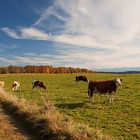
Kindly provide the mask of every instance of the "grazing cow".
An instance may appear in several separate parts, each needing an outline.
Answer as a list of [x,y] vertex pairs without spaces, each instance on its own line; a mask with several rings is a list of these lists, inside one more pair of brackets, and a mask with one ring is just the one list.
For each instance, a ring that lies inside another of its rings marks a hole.
[[3,91],[4,89],[4,85],[5,85],[4,81],[0,81],[0,90]]
[[42,88],[46,90],[46,87],[43,82],[37,80],[33,80],[35,81],[32,81],[32,89],[38,88]]
[[92,99],[92,97],[94,93],[98,93],[103,94],[108,93],[110,97],[109,102],[110,100],[110,104],[113,100],[112,95],[114,95],[116,92],[118,86],[122,85],[121,83],[122,79],[117,78],[116,80],[99,81],[90,81],[88,85],[88,95],[91,101]]
[[86,76],[76,76],[75,82],[76,81],[77,82],[81,81],[88,82],[88,80]]
[[17,91],[18,90],[20,86],[20,82],[18,81],[14,81],[11,88],[13,92],[14,91]]

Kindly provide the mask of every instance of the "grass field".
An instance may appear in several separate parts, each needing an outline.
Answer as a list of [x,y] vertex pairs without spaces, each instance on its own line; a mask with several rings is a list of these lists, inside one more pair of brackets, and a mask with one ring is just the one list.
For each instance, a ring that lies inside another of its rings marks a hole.
[[[101,80],[114,79],[118,77],[123,79],[122,83],[123,85],[119,87],[116,95],[114,98],[114,103],[109,104],[108,97],[107,95],[94,95],[95,103],[90,103],[88,99],[87,92],[87,84],[82,82],[78,84],[75,84],[75,78],[76,74],[54,74],[50,75],[42,74],[12,74],[0,75],[0,80],[5,80],[5,90],[12,93],[32,101],[39,105],[43,104],[41,97],[39,93],[39,90],[34,93],[32,91],[32,86],[31,84],[32,80],[40,80],[44,82],[47,87],[48,91],[46,94],[43,90],[41,92],[45,97],[53,102],[60,112],[67,115],[77,122],[84,124],[88,124],[92,128],[97,128],[101,129],[104,134],[110,135],[119,139],[132,140],[140,139],[140,80],[140,74],[124,74],[120,75],[116,74],[100,74],[94,73],[96,74],[85,74],[91,80]],[[17,91],[18,92],[11,92],[11,86],[14,80],[19,80],[21,84],[21,92]]]

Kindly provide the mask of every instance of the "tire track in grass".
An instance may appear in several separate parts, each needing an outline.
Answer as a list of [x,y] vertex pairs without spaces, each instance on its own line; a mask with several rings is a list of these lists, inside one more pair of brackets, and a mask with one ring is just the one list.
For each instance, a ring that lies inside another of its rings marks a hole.
[[3,109],[1,105],[0,106],[0,127],[1,125],[0,130],[0,140],[34,140],[36,139],[35,136],[21,126],[20,122],[19,122],[11,116],[8,112]]

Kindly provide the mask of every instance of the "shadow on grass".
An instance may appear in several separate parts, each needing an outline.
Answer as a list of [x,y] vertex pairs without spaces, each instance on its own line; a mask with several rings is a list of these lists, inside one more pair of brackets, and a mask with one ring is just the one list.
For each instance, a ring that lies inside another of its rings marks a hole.
[[55,104],[55,106],[60,108],[65,109],[65,108],[68,109],[73,109],[77,108],[82,107],[86,104],[84,103],[64,103],[60,104]]

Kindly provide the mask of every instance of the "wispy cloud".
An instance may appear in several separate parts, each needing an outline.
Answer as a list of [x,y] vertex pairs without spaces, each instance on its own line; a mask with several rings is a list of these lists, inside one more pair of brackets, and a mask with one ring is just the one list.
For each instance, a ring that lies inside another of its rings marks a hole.
[[18,32],[15,30],[9,29],[11,28],[3,27],[5,28],[0,29],[11,37],[15,39],[25,39],[40,40],[49,40],[49,35],[43,31],[40,30],[36,28],[19,28]]
[[8,45],[0,43],[0,52],[3,52],[7,50],[13,49],[19,47],[15,44],[6,44]]
[[[84,36],[84,38],[88,38],[85,40],[89,40],[89,38],[93,38],[93,40],[97,39],[96,40],[104,45],[106,43],[117,44],[124,43],[127,41],[134,39],[140,32],[140,19],[138,18],[140,14],[140,2],[139,0],[135,0],[135,3],[130,0],[119,1],[115,0],[103,1],[99,0],[98,2],[94,0],[90,0],[84,1],[85,0],[80,0],[74,1],[76,0],[66,1],[56,0],[56,1],[53,6],[46,10],[41,16],[36,23],[35,22],[36,27],[41,25],[42,26],[48,22],[48,18],[53,16],[57,19],[60,20],[65,21],[63,31],[60,35],[61,37],[67,35],[69,35],[69,38],[74,37],[77,39],[80,35]],[[90,39],[89,43],[90,41],[94,46],[94,41],[92,43]],[[61,41],[65,42],[65,38],[63,41],[62,39]],[[62,10],[64,14],[62,14]],[[84,39],[83,41],[80,42],[84,42]]]
[[5,32],[6,34],[12,38],[17,39],[21,39],[21,37],[17,35],[16,31],[14,31],[14,30],[7,27],[3,27],[5,28],[1,28],[1,31]]
[[0,57],[1,65],[1,66],[5,66],[5,64],[8,65],[16,65],[17,64],[16,61],[12,60],[7,57]]
[[[135,38],[140,32],[140,20],[139,16],[140,10],[140,4],[139,0],[135,0],[135,3],[130,0],[119,1],[115,0],[103,1],[99,0],[98,2],[94,0],[89,0],[85,1],[81,0],[74,1],[76,0],[66,1],[56,0],[53,5],[46,9],[37,21],[31,27],[27,28],[19,28],[19,32],[6,27],[1,29],[11,37],[18,39],[32,39],[49,40],[47,32],[37,29],[39,28],[43,28],[41,29],[48,28],[44,25],[51,24],[51,28],[58,28],[62,26],[58,21],[63,21],[63,31],[57,33],[57,37],[54,33],[54,41],[59,41],[72,44],[79,45],[79,42],[81,42],[85,45],[87,41],[89,46],[95,45],[95,42],[99,42],[99,44],[117,44],[124,43]],[[55,19],[55,23],[49,23],[50,17]],[[81,37],[85,40],[80,39]],[[58,24],[60,26],[55,26]]]
[[[1,30],[11,37],[16,39],[20,39],[49,40],[57,44],[59,42],[63,44],[70,45],[77,47],[81,46],[83,48],[87,47],[92,49],[97,48],[106,49],[106,51],[88,51],[84,49],[82,50],[78,48],[73,51],[68,50],[63,52],[61,56],[57,55],[52,55],[48,57],[48,53],[45,59],[43,56],[38,60],[34,57],[32,61],[30,60],[32,63],[35,61],[39,63],[45,63],[44,59],[49,60],[53,65],[57,61],[61,66],[61,64],[85,66],[90,68],[95,66],[99,68],[106,67],[111,67],[134,66],[139,66],[140,57],[137,52],[140,52],[140,47],[139,49],[140,42],[136,41],[140,39],[140,0],[131,1],[133,0],[110,0],[106,1],[98,0],[72,0],[68,1],[56,0],[51,6],[44,11],[37,21],[27,28],[27,27],[18,28],[14,30],[6,27]],[[25,62],[28,57],[25,58],[19,57],[20,60],[24,59]],[[48,59],[51,57],[52,59]]]
[[115,68],[120,67],[124,67],[124,63],[126,67],[135,67],[139,66],[137,62],[137,60],[140,60],[139,51],[140,53],[140,48],[132,48],[134,47],[125,48],[121,49],[121,53],[120,54],[119,48],[115,50],[110,50],[110,51],[94,49],[95,50],[87,49],[80,49],[74,46],[72,47],[69,48],[71,49],[65,49],[67,50],[61,49],[57,50],[57,53],[53,54],[47,53],[48,52],[44,53],[43,52],[39,54],[35,53],[29,53],[24,52],[23,54],[19,55],[12,55],[14,54],[9,55],[10,59],[1,57],[0,60],[8,65],[14,64],[21,65],[47,65],[60,66],[64,66],[79,67],[92,69],[101,68],[109,68],[113,67]]

